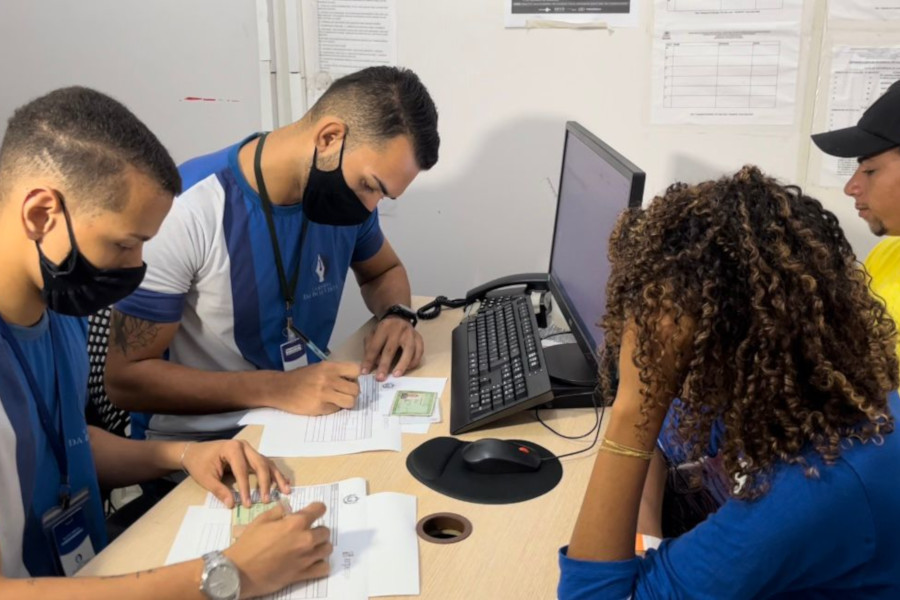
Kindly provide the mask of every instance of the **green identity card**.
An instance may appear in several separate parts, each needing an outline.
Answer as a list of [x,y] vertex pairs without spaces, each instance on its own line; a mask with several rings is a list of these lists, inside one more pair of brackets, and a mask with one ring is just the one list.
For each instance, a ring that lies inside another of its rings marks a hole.
[[278,500],[268,503],[253,503],[249,509],[238,503],[232,510],[232,542],[239,538],[245,528],[261,514],[275,507],[279,501]]
[[412,391],[401,390],[396,392],[390,414],[394,416],[413,416],[426,417],[431,416],[433,412],[437,394],[434,392]]

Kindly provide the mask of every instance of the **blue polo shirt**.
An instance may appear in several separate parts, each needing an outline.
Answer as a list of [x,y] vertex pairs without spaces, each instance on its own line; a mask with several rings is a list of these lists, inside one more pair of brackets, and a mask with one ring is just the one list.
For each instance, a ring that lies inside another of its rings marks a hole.
[[61,474],[50,444],[38,416],[36,402],[43,401],[58,428],[61,422],[68,461],[72,492],[87,488],[90,495],[86,508],[88,527],[95,552],[99,552],[107,543],[104,517],[95,467],[88,436],[85,414],[88,375],[87,326],[84,319],[69,317],[46,311],[40,321],[32,327],[9,325],[38,383],[40,400],[32,394],[23,369],[7,340],[0,337],[0,479],[0,542],[3,575],[18,577],[53,575],[54,571],[53,553],[44,535],[41,519],[48,510],[57,505]]
[[[149,268],[139,290],[115,306],[120,312],[148,321],[181,324],[168,350],[168,359],[184,366],[208,371],[281,370],[280,346],[284,341],[286,314],[269,232],[261,201],[237,165],[239,148],[258,136],[253,135],[237,144],[214,153],[191,160],[180,167],[185,191],[177,198],[158,235],[144,246],[144,259]],[[289,279],[300,260],[296,299],[292,313],[294,324],[321,348],[326,348],[333,329],[349,265],[372,258],[382,247],[384,240],[376,211],[360,226],[331,226],[309,222],[301,252],[300,239],[305,217],[301,204],[273,207],[273,217],[283,261]],[[234,432],[243,411],[210,415],[135,415],[132,428],[136,437],[162,438],[199,439],[225,436]],[[316,363],[316,356],[309,355],[309,363]]]
[[[689,532],[677,538],[664,540],[657,550],[649,550],[643,558],[614,562],[592,562],[569,559],[564,548],[560,551],[561,576],[558,591],[562,600],[691,598],[696,600],[770,598],[789,599],[900,599],[900,432],[886,435],[882,443],[845,440],[841,457],[832,465],[825,465],[815,455],[808,455],[809,463],[819,469],[819,477],[807,477],[802,466],[781,464],[775,470],[770,491],[755,502],[729,499],[719,510]],[[891,414],[900,415],[900,399],[895,391],[889,397]]]

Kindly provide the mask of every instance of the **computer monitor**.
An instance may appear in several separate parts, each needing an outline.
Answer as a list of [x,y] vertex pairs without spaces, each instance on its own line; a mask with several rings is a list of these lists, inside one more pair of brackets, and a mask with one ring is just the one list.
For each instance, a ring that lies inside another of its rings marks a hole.
[[641,206],[646,174],[628,160],[577,123],[567,122],[549,273],[549,285],[555,299],[592,371],[596,373],[596,353],[603,341],[603,331],[599,324],[606,307],[606,286],[609,275],[608,246],[610,235],[621,212],[627,208]]

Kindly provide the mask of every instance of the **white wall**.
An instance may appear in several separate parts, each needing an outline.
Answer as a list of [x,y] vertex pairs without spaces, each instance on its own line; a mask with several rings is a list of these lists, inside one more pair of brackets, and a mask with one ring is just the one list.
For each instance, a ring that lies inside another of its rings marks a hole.
[[[119,99],[150,127],[178,161],[222,148],[261,128],[259,57],[255,0],[0,0],[0,136],[5,131],[6,121],[16,107],[55,88],[77,84],[95,88]],[[216,102],[189,102],[186,97],[214,98]]]
[[[681,127],[649,125],[650,66],[652,1],[642,0],[642,23],[639,29],[613,31],[513,30],[503,29],[503,0],[398,0],[399,62],[419,72],[438,104],[442,139],[441,160],[431,172],[422,174],[403,198],[382,208],[382,226],[410,271],[414,293],[458,296],[484,280],[509,273],[547,269],[565,120],[579,121],[646,171],[648,197],[675,180],[696,181],[731,171],[752,162],[784,180],[806,184],[807,162],[817,168],[817,149],[810,150],[808,135],[812,125],[816,86],[825,1],[807,0],[798,88],[801,94],[793,127]],[[260,127],[260,93],[255,0],[40,0],[1,0],[0,15],[0,134],[12,109],[40,93],[73,82],[96,87],[120,98],[154,129],[179,161],[226,145]],[[875,242],[840,190],[807,188],[836,212],[857,252],[864,256]],[[353,331],[367,316],[354,283],[348,281],[333,345]],[[185,95],[241,100],[237,103],[184,103]],[[284,0],[270,0],[270,11],[278,18],[285,19]],[[275,28],[276,48],[284,52],[281,25]],[[283,89],[277,88],[281,119],[285,117]],[[838,40],[869,40],[869,36],[843,36]]]
[[[824,2],[807,0],[798,88],[800,95],[794,126],[753,126],[685,127],[650,125],[650,92],[652,1],[642,0],[642,27],[629,30],[504,30],[501,0],[454,0],[450,2],[398,0],[399,62],[419,73],[434,97],[440,113],[441,159],[432,172],[424,173],[382,219],[383,228],[409,270],[414,293],[456,297],[489,278],[521,271],[547,270],[565,121],[576,119],[647,172],[648,199],[675,180],[696,181],[716,177],[752,162],[784,180],[804,184],[814,94],[806,92],[809,77],[815,86]],[[857,252],[863,257],[876,242],[840,190],[813,190],[837,214]],[[348,284],[336,337],[351,332],[366,315],[357,294]]]

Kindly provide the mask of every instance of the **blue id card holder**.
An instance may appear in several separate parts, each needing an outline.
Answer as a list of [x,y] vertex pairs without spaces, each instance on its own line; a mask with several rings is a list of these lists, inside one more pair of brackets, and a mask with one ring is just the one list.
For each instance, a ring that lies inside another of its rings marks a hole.
[[72,576],[95,556],[95,550],[90,537],[86,512],[86,506],[89,496],[87,489],[83,489],[71,497],[67,507],[56,506],[47,511],[42,518],[43,529],[54,557],[58,576]]

